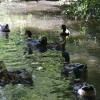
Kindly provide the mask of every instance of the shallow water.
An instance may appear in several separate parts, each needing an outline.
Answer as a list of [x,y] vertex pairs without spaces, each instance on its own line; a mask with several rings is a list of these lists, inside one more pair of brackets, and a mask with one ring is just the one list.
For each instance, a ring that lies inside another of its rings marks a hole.
[[[34,53],[31,57],[29,56],[25,57],[25,55],[23,55],[24,50],[23,49],[23,44],[17,43],[22,39],[23,42],[23,36],[20,36],[21,38],[19,38],[18,34],[11,34],[9,42],[4,39],[0,39],[0,60],[4,60],[8,69],[10,70],[15,69],[21,68],[25,68],[30,71],[34,68],[33,72],[34,86],[35,87],[25,87],[22,85],[15,86],[9,85],[8,86],[4,88],[6,93],[1,96],[0,100],[11,100],[22,100],[57,100],[72,100],[73,97],[71,97],[72,95],[69,91],[67,86],[69,82],[64,82],[66,81],[60,79],[60,70],[59,65],[61,68],[61,55],[59,51],[49,51],[43,54],[37,53],[39,52],[34,51]],[[47,14],[43,15],[44,13],[45,12],[41,13],[41,9],[36,9],[37,7],[37,3],[32,9],[35,8],[35,11],[39,10],[40,12],[33,14],[31,13],[33,13],[31,9],[32,4],[28,3],[31,5],[29,11],[27,8],[28,11],[21,15],[21,14],[20,10],[22,10],[28,5],[24,4],[23,9],[22,9],[21,8],[16,11],[17,13],[15,16],[14,14],[10,15],[8,14],[7,10],[3,12],[3,11],[6,6],[0,5],[0,6],[4,8],[0,8],[1,9],[1,13],[0,20],[1,24],[6,23],[6,22],[10,24],[10,28],[22,27],[29,26],[35,28],[39,28],[41,33],[41,30],[59,30],[60,27],[62,23],[66,23],[66,24],[71,31],[72,35],[74,35],[77,37],[74,37],[75,41],[78,39],[81,39],[80,43],[78,44],[73,41],[72,42],[67,44],[66,46],[67,52],[68,50],[71,56],[71,62],[78,62],[87,64],[88,66],[89,73],[88,82],[92,84],[96,87],[97,93],[97,100],[100,100],[100,85],[99,87],[100,82],[99,77],[100,79],[100,61],[99,63],[100,57],[100,43],[99,45],[100,36],[98,33],[100,32],[99,28],[100,26],[98,21],[96,25],[94,21],[92,24],[88,24],[87,28],[88,32],[92,38],[87,39],[83,37],[78,37],[80,32],[80,26],[82,25],[80,21],[74,21],[66,19],[65,19],[60,15],[55,16],[57,15],[56,14],[52,16]],[[42,10],[48,10],[48,8],[50,12],[50,8],[55,9],[55,11],[59,12],[59,9],[55,7],[47,6],[47,4],[45,9],[44,8],[42,4]],[[53,37],[52,33],[47,37],[54,40],[58,37]],[[10,6],[13,7],[8,9],[12,9],[14,12],[13,8],[15,7]],[[97,36],[96,40],[93,38]],[[39,70],[36,70],[40,68],[44,68]],[[5,14],[5,20],[3,17]],[[29,12],[29,15],[26,13]],[[2,88],[0,91],[3,91]],[[20,6],[22,7],[21,3]],[[47,56],[48,54],[48,57],[44,57]]]

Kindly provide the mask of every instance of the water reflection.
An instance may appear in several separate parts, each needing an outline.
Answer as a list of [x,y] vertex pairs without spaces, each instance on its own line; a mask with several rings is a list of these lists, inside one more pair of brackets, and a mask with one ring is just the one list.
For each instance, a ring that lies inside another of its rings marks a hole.
[[7,98],[5,96],[4,92],[4,88],[0,86],[0,100],[7,100]]
[[88,51],[89,55],[94,56],[96,58],[96,62],[98,59],[98,64],[97,62],[93,65],[89,67],[89,82],[93,83],[96,88],[97,92],[97,100],[100,100],[100,79],[99,81],[100,77],[100,73],[99,66],[100,68],[99,64],[100,65],[99,59],[100,61],[100,49],[99,45],[100,47],[99,41],[100,43],[100,35],[97,33],[100,33],[100,29],[99,26],[100,28],[100,23],[96,21],[92,21],[94,22],[88,23],[88,28],[87,29],[88,35],[89,33],[91,37],[96,37],[97,39],[98,46],[97,47],[93,49],[89,49]]

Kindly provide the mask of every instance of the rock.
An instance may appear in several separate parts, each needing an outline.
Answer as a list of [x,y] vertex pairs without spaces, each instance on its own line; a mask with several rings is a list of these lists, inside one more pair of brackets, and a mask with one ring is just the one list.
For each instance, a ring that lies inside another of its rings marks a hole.
[[41,71],[39,70],[43,70],[43,67],[38,67],[36,70]]

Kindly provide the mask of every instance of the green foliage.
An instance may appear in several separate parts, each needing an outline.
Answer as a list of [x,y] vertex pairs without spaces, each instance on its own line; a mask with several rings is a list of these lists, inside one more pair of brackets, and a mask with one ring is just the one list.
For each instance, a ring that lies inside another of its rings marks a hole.
[[99,0],[78,0],[78,1],[70,5],[65,7],[65,9],[64,14],[65,14],[70,18],[76,19],[74,18],[81,19],[86,19],[86,20],[95,18],[96,19],[100,19],[100,4]]

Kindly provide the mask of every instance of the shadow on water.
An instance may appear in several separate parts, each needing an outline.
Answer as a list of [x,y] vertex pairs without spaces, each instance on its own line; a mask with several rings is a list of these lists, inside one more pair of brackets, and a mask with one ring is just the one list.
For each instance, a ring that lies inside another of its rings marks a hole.
[[[88,41],[89,44],[86,45],[86,43],[85,46],[81,49],[85,49],[87,53],[87,57],[86,57],[82,60],[84,53],[84,52],[80,55],[77,55],[81,58],[80,59],[75,56],[76,59],[78,59],[77,62],[81,60],[83,61],[81,62],[84,62],[88,64],[89,74],[88,72],[89,77],[88,78],[88,82],[94,85],[96,89],[97,93],[97,99],[95,100],[100,100],[100,61],[99,63],[100,57],[100,22],[98,21],[92,20],[94,21],[90,21],[87,23],[83,24],[81,24],[85,22],[79,21],[77,21],[73,22],[69,20],[65,19],[65,21],[66,25],[72,29],[74,29],[73,34],[74,32],[74,31],[75,31],[80,33],[81,27],[85,27],[86,29],[86,35],[89,35],[91,39],[90,38],[90,42],[88,39],[89,43]],[[81,51],[80,50],[76,51],[78,52],[78,54],[80,53],[77,51]],[[85,42],[86,42],[86,36],[85,38]],[[75,48],[74,51],[71,52],[75,52]],[[72,57],[74,56],[73,54]],[[75,34],[77,34],[76,32]]]
[[[89,69],[89,82],[95,86],[97,93],[97,100],[100,100],[100,62],[97,63],[99,64],[96,63],[93,67],[92,65]],[[88,50],[89,54],[96,57],[98,61],[100,60],[100,48],[96,49],[98,50]]]
[[[89,22],[88,25],[88,31],[87,29],[88,34],[92,37],[96,37],[96,42],[98,42],[98,44],[97,48],[96,48],[90,49],[92,48],[88,49],[89,56],[90,55],[91,55],[97,58],[98,62],[100,59],[100,46],[99,48],[100,44],[100,34],[99,36],[100,32],[100,23],[97,21],[92,21],[94,22]],[[89,69],[89,82],[93,84],[94,84],[95,88],[96,86],[97,96],[97,100],[100,100],[100,65],[99,67],[100,63],[99,61],[98,64],[96,64],[90,68]]]
[[100,100],[100,72],[99,72],[95,70],[91,70],[90,72],[89,70],[89,82],[94,85],[96,89],[97,95],[96,99],[99,100]]

